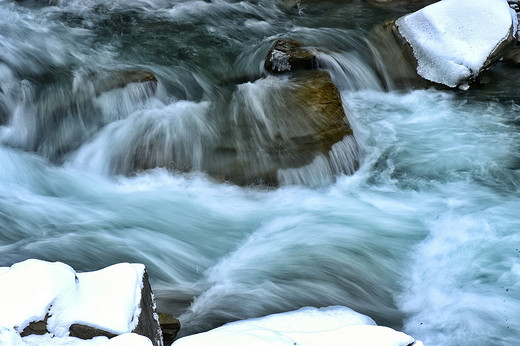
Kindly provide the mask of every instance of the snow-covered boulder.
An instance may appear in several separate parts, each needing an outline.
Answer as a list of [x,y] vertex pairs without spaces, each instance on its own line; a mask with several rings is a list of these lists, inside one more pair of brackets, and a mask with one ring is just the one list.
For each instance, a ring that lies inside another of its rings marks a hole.
[[77,344],[84,338],[96,344],[106,343],[108,339],[120,335],[132,333],[140,334],[146,337],[128,336],[122,339],[148,340],[135,345],[146,345],[150,343],[157,346],[163,344],[158,318],[155,309],[155,303],[144,265],[124,263],[114,265],[95,272],[77,273],[68,265],[57,262],[53,263],[32,259],[6,267],[0,268],[0,339],[5,338],[17,340],[16,334],[21,339],[16,342],[21,344],[38,345],[68,343]]
[[501,58],[504,53],[516,42],[517,20],[516,14],[509,6],[507,0],[443,0],[408,15],[399,18],[395,23],[399,33],[413,49],[413,54],[417,62],[417,73],[426,80],[452,87],[463,85],[476,79],[482,71],[487,69]]
[[230,323],[210,331],[181,338],[176,341],[173,346],[195,346],[213,345],[240,346],[247,345],[292,346],[296,345],[315,346],[327,345],[332,346],[337,345],[366,346],[422,346],[422,342],[416,340],[410,336],[386,327],[377,326],[373,320],[346,307],[336,306],[325,308],[303,308],[296,311],[271,315],[260,318],[252,319]]

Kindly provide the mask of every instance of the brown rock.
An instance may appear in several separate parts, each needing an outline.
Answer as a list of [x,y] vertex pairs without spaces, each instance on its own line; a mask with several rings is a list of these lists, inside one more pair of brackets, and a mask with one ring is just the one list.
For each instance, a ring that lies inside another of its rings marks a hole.
[[520,67],[520,49],[519,47],[515,47],[506,52],[503,58],[502,62],[508,65],[515,67]]
[[[257,184],[275,186],[279,185],[278,176],[279,170],[300,168],[309,164],[318,156],[329,157],[329,152],[334,144],[353,133],[346,118],[339,91],[333,83],[328,72],[315,70],[292,72],[288,82],[281,88],[273,85],[273,89],[266,92],[272,99],[261,99],[263,107],[259,113],[255,115],[256,109],[248,110],[251,100],[245,98],[250,93],[238,94],[237,99],[245,99],[244,104],[236,103],[237,112],[245,112],[237,117],[240,121],[235,125],[233,133],[223,136],[225,141],[212,158],[212,168],[205,171],[214,177],[241,185]],[[357,157],[352,157],[352,166],[357,167]],[[344,171],[336,173],[353,173]]]
[[104,330],[93,327],[87,325],[79,324],[72,324],[69,329],[70,336],[75,337],[82,339],[87,340],[100,336],[104,336],[110,338],[117,336],[117,335]]
[[159,317],[159,322],[161,327],[163,339],[165,345],[171,345],[176,338],[177,334],[181,327],[180,322],[178,319],[166,313],[158,313]]
[[49,317],[48,313],[43,320],[44,321],[34,321],[29,323],[29,325],[19,334],[23,337],[30,335],[43,335],[47,333],[48,333],[47,326],[47,321]]
[[294,82],[298,86],[296,90],[297,100],[307,108],[306,115],[311,126],[315,132],[313,140],[315,146],[323,153],[327,153],[330,149],[332,145],[341,140],[344,136],[353,134],[345,114],[339,91],[332,81],[329,74],[324,71],[313,71],[295,77]]

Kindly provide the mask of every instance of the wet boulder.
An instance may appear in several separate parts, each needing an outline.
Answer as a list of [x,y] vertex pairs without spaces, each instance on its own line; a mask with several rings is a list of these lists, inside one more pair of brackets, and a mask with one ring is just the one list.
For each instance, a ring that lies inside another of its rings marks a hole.
[[411,86],[417,88],[428,87],[432,84],[420,77],[417,73],[417,62],[414,56],[412,48],[402,37],[399,33],[395,25],[395,20],[385,22],[375,27],[369,34],[369,43],[372,47],[373,61],[374,69],[377,71],[383,85],[390,89],[397,87],[402,87]]
[[[250,83],[240,85],[235,93],[231,111],[233,124],[227,126],[231,131],[223,136],[221,144],[209,161],[211,166],[207,171],[212,176],[241,185],[259,184],[274,186],[293,183],[314,184],[309,182],[321,174],[328,183],[338,174],[352,174],[358,166],[358,152],[353,133],[345,114],[340,94],[328,72],[316,70],[293,72],[287,80],[273,76]],[[352,149],[339,160],[335,160],[335,152],[346,149],[340,145],[344,140],[352,144]],[[299,180],[289,179],[289,175],[300,176],[307,175],[309,179],[303,178]],[[310,165],[316,166],[311,170]]]
[[297,103],[304,106],[308,121],[315,133],[309,138],[308,144],[312,143],[313,147],[318,148],[321,152],[326,153],[329,151],[333,144],[341,140],[347,135],[354,135],[345,114],[339,91],[332,81],[328,72],[322,71],[313,71],[308,73],[296,75],[293,79],[296,86],[295,92]]
[[269,52],[265,61],[264,66],[266,70],[272,73],[281,73],[304,69],[311,69],[316,68],[316,57],[314,53],[308,49],[304,47],[302,43],[293,39],[286,38],[277,40]]

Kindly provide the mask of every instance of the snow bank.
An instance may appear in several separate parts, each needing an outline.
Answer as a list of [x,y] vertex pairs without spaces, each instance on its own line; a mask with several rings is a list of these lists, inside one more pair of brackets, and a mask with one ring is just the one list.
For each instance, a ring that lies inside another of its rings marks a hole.
[[454,87],[472,78],[476,77],[483,68],[488,58],[502,42],[506,41],[512,32],[516,32],[517,26],[516,14],[509,6],[506,0],[444,0],[428,6],[418,11],[400,18],[395,22],[400,33],[411,46],[418,64],[417,71],[419,75],[428,80]]
[[289,346],[300,345],[305,346],[338,345],[367,346],[371,345],[378,346],[422,346],[422,342],[416,341],[410,336],[386,327],[377,326],[373,320],[346,307],[336,306],[325,308],[303,308],[296,311],[271,315],[265,317],[234,322],[206,332],[185,337],[178,340],[173,344],[174,346],[207,345],[272,345]]
[[59,296],[66,293],[75,286],[75,273],[72,268],[62,263],[52,263],[36,260],[28,260],[23,262],[15,264],[10,268],[2,268],[0,275],[0,326],[13,328],[20,332],[31,323],[29,322],[43,320],[48,312],[53,301]]
[[11,346],[95,346],[135,346],[153,346],[152,342],[144,336],[133,333],[127,333],[119,335],[110,339],[102,336],[87,340],[85,340],[73,337],[56,337],[50,334],[38,335],[30,335],[22,338],[14,329],[3,327],[0,326],[0,345]]
[[[0,344],[13,345],[137,345],[152,345],[148,338],[135,334],[130,334],[138,324],[141,311],[140,304],[145,273],[145,265],[124,263],[114,265],[98,271],[78,274],[69,266],[60,262],[53,263],[31,259],[14,265],[9,268],[0,268]],[[110,339],[106,337],[96,337],[90,340],[84,340],[69,336],[69,329],[72,324],[79,324],[100,329],[120,336]],[[31,335],[23,337],[19,336],[31,322],[43,321],[48,318],[43,329],[44,335]]]
[[66,336],[71,324],[78,323],[101,329],[116,334],[131,332],[137,325],[140,312],[139,304],[141,296],[142,284],[145,267],[141,264],[120,263],[97,271],[77,274],[78,281],[74,288],[56,299],[52,308],[52,317],[49,318],[48,325],[57,336]]

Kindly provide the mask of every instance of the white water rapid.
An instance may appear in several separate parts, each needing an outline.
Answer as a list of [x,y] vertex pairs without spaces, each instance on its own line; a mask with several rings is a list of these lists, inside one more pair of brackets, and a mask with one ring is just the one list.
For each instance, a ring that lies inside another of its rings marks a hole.
[[[161,310],[180,317],[183,335],[204,331],[230,321],[312,306],[344,305],[369,316],[379,324],[402,330],[429,345],[515,345],[520,339],[520,121],[519,71],[497,65],[492,86],[466,92],[429,90],[391,90],[376,62],[365,39],[375,24],[403,14],[373,7],[361,1],[311,3],[292,8],[275,1],[77,0],[0,0],[0,267],[31,258],[66,262],[79,272],[95,270],[121,261],[145,263]],[[356,138],[336,143],[327,157],[319,154],[295,169],[290,157],[275,163],[264,158],[279,128],[290,126],[278,115],[275,101],[286,93],[286,79],[265,75],[262,64],[275,39],[292,36],[317,50],[319,68],[329,71],[339,91]],[[278,173],[279,187],[266,186],[259,180],[230,183],[219,178],[219,172],[228,168],[273,170],[275,164],[285,165]],[[121,82],[121,71],[150,71],[158,80],[135,83]],[[255,168],[245,164],[243,158],[254,158]],[[351,160],[355,155],[360,167],[356,169]]]

